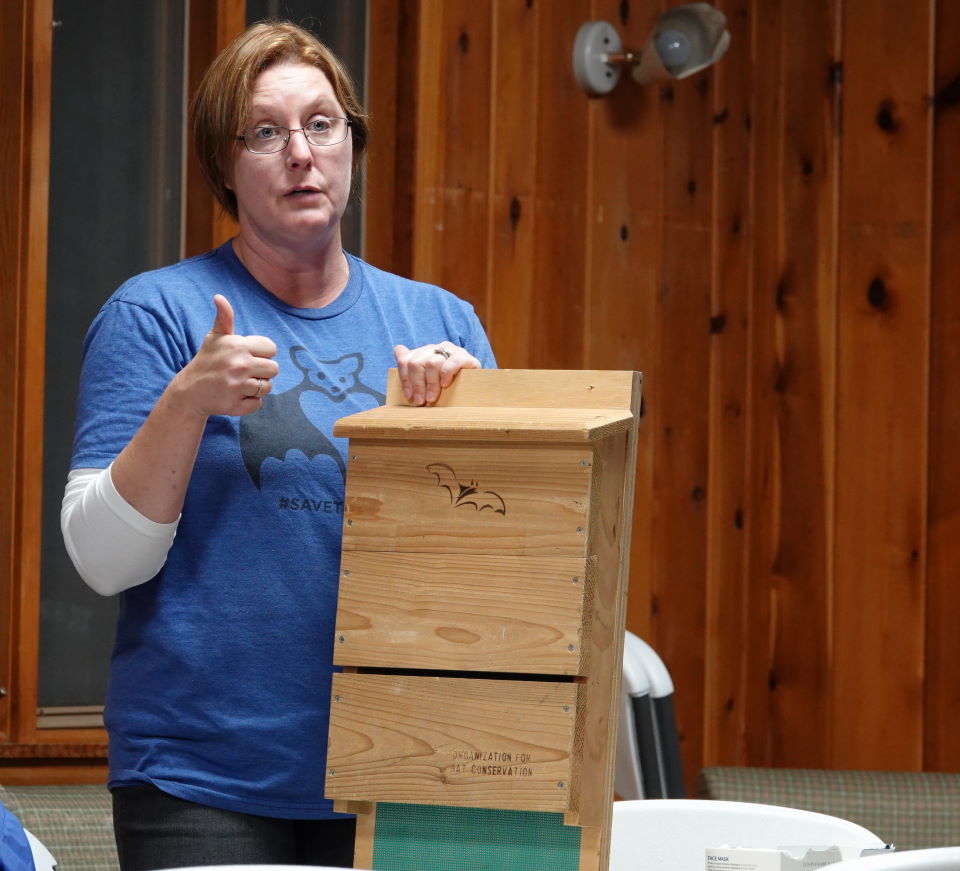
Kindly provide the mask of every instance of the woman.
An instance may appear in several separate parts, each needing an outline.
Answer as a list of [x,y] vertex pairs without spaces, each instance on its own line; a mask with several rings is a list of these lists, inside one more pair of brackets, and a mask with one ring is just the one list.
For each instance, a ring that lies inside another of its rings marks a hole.
[[288,23],[253,25],[219,56],[206,73],[191,106],[195,143],[209,186],[240,225],[237,237],[215,251],[129,280],[104,304],[85,341],[74,453],[61,516],[66,545],[80,573],[97,592],[122,595],[105,717],[110,737],[110,779],[120,860],[124,870],[251,862],[350,866],[354,820],[334,813],[323,784],[343,499],[344,444],[330,435],[335,419],[383,402],[386,370],[396,364],[405,395],[416,405],[431,404],[460,369],[495,365],[490,346],[470,306],[444,291],[384,273],[342,251],[340,225],[367,134],[365,118],[341,63],[312,35]]

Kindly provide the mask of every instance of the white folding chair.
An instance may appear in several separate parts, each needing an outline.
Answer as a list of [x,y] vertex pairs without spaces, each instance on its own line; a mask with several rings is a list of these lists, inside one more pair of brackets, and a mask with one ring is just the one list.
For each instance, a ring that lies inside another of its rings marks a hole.
[[960,867],[960,846],[951,846],[880,854],[838,862],[829,866],[830,871],[958,871]]
[[622,799],[639,799],[680,798],[685,796],[685,791],[673,701],[673,684],[666,666],[651,646],[628,630],[625,634],[617,753],[614,790]]
[[884,847],[881,839],[858,824],[819,813],[753,803],[684,799],[617,801],[613,806],[610,871],[687,871],[704,868],[706,848],[719,846],[772,848],[787,846],[834,846]]
[[648,797],[649,785],[645,790],[643,765],[641,760],[640,747],[645,740],[644,730],[649,732],[652,727],[652,716],[650,712],[650,680],[645,668],[635,655],[630,640],[633,634],[628,631],[625,636],[622,673],[614,789],[617,795],[624,799],[642,799]]

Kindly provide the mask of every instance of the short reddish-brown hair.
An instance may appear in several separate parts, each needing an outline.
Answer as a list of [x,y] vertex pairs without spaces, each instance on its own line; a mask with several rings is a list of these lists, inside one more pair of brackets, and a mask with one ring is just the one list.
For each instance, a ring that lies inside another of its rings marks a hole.
[[269,67],[286,62],[303,63],[315,66],[325,74],[349,120],[353,146],[353,180],[357,179],[368,136],[367,116],[360,103],[350,76],[337,56],[310,32],[290,22],[264,21],[250,26],[217,56],[205,72],[190,105],[190,114],[196,152],[205,181],[226,212],[236,219],[238,214],[236,196],[226,185],[226,178],[233,163],[237,136],[247,116],[250,97],[259,74]]

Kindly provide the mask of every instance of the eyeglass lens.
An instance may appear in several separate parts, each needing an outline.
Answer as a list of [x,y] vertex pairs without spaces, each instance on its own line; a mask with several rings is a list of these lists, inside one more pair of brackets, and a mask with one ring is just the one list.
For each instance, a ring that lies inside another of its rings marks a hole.
[[248,150],[254,153],[273,153],[285,149],[293,133],[302,132],[311,145],[326,146],[338,144],[346,138],[349,122],[346,118],[318,118],[301,128],[291,129],[275,125],[263,125],[247,129],[243,134],[242,138]]

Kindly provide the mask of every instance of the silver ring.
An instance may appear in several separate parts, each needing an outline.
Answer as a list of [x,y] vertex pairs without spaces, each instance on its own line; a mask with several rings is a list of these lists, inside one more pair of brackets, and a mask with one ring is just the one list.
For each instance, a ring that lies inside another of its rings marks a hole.
[[438,346],[434,348],[434,353],[443,356],[446,360],[451,356],[450,352],[444,348]]
[[263,385],[263,379],[257,377],[258,387],[256,392],[252,398],[259,398],[262,391]]

